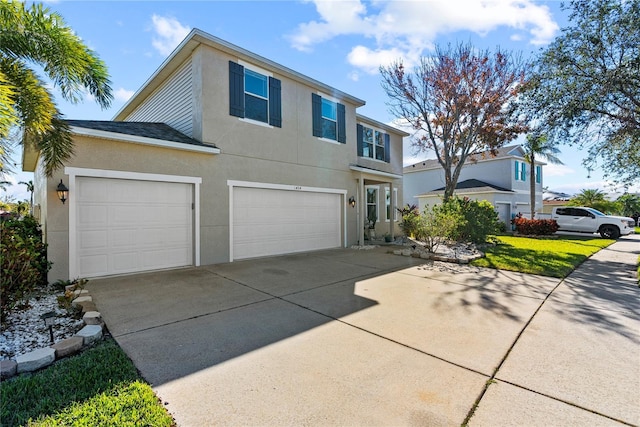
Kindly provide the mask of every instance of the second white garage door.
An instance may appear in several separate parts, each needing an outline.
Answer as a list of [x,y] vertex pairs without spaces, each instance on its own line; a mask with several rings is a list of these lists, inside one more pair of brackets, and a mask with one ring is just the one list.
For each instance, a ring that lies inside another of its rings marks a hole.
[[242,259],[307,251],[341,247],[341,194],[329,193],[243,187],[235,187],[233,193],[233,259]]
[[95,277],[191,265],[193,264],[193,213],[192,209],[193,189],[192,184],[88,177],[78,177],[76,184],[76,221],[77,267],[79,277]]

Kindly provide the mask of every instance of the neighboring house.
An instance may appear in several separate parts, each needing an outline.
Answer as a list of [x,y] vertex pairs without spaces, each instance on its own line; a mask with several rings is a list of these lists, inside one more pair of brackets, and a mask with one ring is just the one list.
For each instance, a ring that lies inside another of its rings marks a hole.
[[[519,145],[499,148],[494,156],[487,151],[468,158],[461,171],[454,195],[475,200],[486,200],[493,204],[501,220],[508,225],[513,215],[530,212],[530,165],[524,158],[524,149]],[[404,204],[417,204],[421,212],[427,207],[439,203],[444,193],[444,171],[436,159],[421,162],[405,167],[403,181]],[[536,213],[542,209],[542,167],[545,163],[536,161],[535,167]]]
[[[369,211],[376,210],[378,234],[399,232],[395,207],[402,198],[402,138],[408,134],[356,113],[366,102],[196,29],[194,29],[111,121],[70,120],[76,152],[63,169],[46,178],[37,151],[25,150],[22,168],[35,172],[35,201],[39,206],[50,260],[53,264],[49,280],[104,276],[176,267],[204,265],[257,257],[342,247],[364,242],[364,223]],[[63,204],[55,194],[60,181],[68,187],[68,200]]]

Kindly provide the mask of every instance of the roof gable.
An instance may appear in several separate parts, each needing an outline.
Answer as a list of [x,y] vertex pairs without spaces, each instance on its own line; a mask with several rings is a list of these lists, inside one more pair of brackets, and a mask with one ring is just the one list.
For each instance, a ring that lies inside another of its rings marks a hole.
[[334,88],[254,53],[198,29],[194,28],[154,73],[114,116],[114,120],[123,120],[141,104],[175,71],[187,60],[200,45],[205,45],[256,65],[291,79],[313,87],[334,97],[353,104],[356,108],[365,105],[365,101]]

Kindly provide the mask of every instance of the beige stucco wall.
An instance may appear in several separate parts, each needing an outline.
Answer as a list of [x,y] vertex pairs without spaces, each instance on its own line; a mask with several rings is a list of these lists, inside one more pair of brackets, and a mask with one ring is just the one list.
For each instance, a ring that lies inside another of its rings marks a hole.
[[[347,199],[357,191],[357,183],[353,172],[348,169],[340,170],[332,168],[294,164],[287,161],[268,160],[234,154],[204,154],[87,137],[75,137],[75,156],[67,163],[68,167],[125,171],[155,174],[201,177],[200,196],[200,220],[201,264],[204,265],[229,261],[229,188],[226,181],[233,180],[347,190]],[[50,281],[69,279],[68,239],[69,227],[69,203],[63,205],[57,198],[55,189],[61,178],[68,186],[70,178],[59,170],[55,175],[45,180],[47,209],[43,211],[42,221],[46,224],[47,242],[49,246],[49,258],[54,264],[49,276]],[[357,242],[356,210],[349,207],[346,210],[347,244],[351,245]],[[395,185],[401,198],[401,189],[398,181]],[[380,209],[384,209],[384,201],[382,197]],[[342,148],[334,144],[329,144],[333,147]],[[73,198],[74,194],[70,193],[69,198]],[[381,187],[382,195],[385,189]]]

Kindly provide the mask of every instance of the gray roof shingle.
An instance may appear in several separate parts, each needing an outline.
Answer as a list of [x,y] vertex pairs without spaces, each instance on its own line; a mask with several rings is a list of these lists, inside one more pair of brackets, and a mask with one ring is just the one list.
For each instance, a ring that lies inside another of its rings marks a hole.
[[[475,179],[470,179],[460,182],[458,182],[455,189],[458,190],[470,190],[464,193],[484,192],[491,191],[514,192],[511,190],[506,188],[491,184]],[[423,195],[430,195],[443,193],[442,192],[446,189],[443,187],[428,192]]]
[[205,144],[182,133],[170,126],[164,123],[140,122],[112,121],[80,120],[64,120],[70,126],[135,136],[187,144],[201,146],[213,146],[209,144]]

